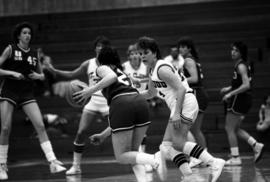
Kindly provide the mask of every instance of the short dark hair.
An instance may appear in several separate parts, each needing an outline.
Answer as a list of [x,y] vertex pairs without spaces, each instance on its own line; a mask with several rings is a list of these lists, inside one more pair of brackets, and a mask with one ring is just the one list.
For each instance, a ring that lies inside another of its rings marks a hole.
[[122,70],[123,70],[123,68],[121,64],[121,60],[119,55],[116,49],[111,47],[103,47],[100,52],[97,59],[98,59],[99,63],[102,65],[113,65]]
[[31,38],[30,43],[32,40],[34,35],[34,31],[33,26],[31,23],[27,22],[23,22],[21,23],[20,23],[16,25],[15,26],[13,30],[13,32],[12,37],[14,42],[17,43],[19,42],[18,36],[19,36],[23,28],[29,28],[31,32]]
[[157,43],[153,38],[145,36],[141,37],[140,37],[137,43],[138,48],[145,50],[148,49],[152,51],[153,53],[157,53],[156,54],[157,59],[161,59],[161,53]]
[[95,49],[98,43],[99,45],[99,43],[105,46],[110,46],[111,45],[110,40],[106,37],[102,35],[97,37],[96,38],[94,41],[94,47]]
[[231,47],[236,47],[239,51],[243,60],[246,61],[247,61],[248,52],[248,48],[247,45],[240,41],[235,41],[237,42],[232,43]]

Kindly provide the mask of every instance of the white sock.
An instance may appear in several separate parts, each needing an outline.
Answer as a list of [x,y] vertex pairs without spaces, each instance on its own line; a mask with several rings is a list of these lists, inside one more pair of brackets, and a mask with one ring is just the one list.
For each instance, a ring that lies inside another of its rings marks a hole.
[[255,145],[257,142],[251,135],[248,139],[248,141],[247,141],[250,146],[255,147]]
[[141,152],[139,152],[136,156],[136,162],[137,164],[141,164],[145,165],[146,164],[151,164],[149,165],[154,166],[156,165],[156,161],[154,155]]
[[47,161],[52,162],[50,161],[56,160],[56,157],[53,151],[52,146],[50,141],[45,141],[47,142],[43,142],[41,145],[41,147],[46,157]]
[[208,164],[208,163],[213,161],[214,157],[205,150],[201,147],[195,143],[191,142],[186,142],[183,149],[183,152],[188,155],[192,157],[194,157],[203,161],[203,162]]
[[80,165],[81,164],[82,154],[83,153],[79,153],[75,152],[73,154],[73,165]]
[[239,155],[239,148],[237,147],[232,147],[231,149],[230,147],[232,157],[238,157]]
[[187,161],[186,156],[183,155],[183,152],[178,151],[173,148],[172,146],[172,142],[167,141],[163,141],[161,145],[160,146],[160,150],[161,148],[163,152],[164,150],[167,158],[168,156],[175,164],[184,176],[190,175],[192,172],[192,171],[189,166]]
[[6,164],[7,162],[7,158],[9,145],[0,145],[0,164],[4,164],[2,163]]

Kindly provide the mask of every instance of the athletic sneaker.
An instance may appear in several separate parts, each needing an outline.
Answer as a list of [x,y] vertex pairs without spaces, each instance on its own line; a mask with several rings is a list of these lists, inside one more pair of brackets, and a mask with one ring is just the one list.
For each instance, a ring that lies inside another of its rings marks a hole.
[[57,160],[53,160],[52,162],[51,160],[50,167],[50,172],[53,173],[58,173],[66,170],[66,168],[62,166],[63,164],[63,163]]
[[80,165],[72,165],[72,166],[67,172],[66,170],[66,175],[76,175],[81,174],[81,170]]
[[4,162],[3,164],[0,164],[0,180],[7,180],[8,179],[7,170],[8,172],[7,166]]
[[201,160],[193,157],[190,157],[189,167],[192,168],[197,167],[203,162]]
[[165,181],[167,178],[167,169],[166,162],[164,154],[160,151],[155,153],[155,158],[158,162],[158,164],[155,168],[157,171],[157,173],[161,181]]
[[254,152],[254,162],[257,163],[261,158],[264,151],[264,144],[260,143],[256,143],[255,147],[253,148]]
[[231,157],[230,159],[226,161],[225,165],[228,166],[237,166],[242,164],[241,158],[239,157]]
[[214,158],[214,161],[210,164],[210,168],[212,172],[211,171],[212,177],[212,178],[211,182],[216,182],[220,175],[221,175],[223,167],[224,167],[225,163],[226,162],[222,159],[218,158]]

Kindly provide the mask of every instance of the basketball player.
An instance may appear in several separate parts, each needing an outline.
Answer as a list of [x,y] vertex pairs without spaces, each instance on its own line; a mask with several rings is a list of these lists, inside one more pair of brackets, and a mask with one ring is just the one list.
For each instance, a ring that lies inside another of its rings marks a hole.
[[[142,62],[140,56],[138,52],[135,44],[132,44],[128,46],[127,54],[128,60],[122,64],[123,68],[123,70],[131,79],[133,83],[133,85],[138,91],[142,91],[146,89],[147,89],[147,84],[149,79],[148,76],[148,71],[146,66]],[[141,151],[145,152],[146,148],[147,135],[145,135],[139,148],[139,151]],[[152,178],[150,173],[152,170],[151,166],[149,165],[147,165],[145,166],[149,179]],[[155,101],[150,101],[153,102]]]
[[139,91],[145,90],[147,87],[148,79],[147,72],[147,68],[141,61],[140,56],[136,48],[136,45],[129,45],[127,52],[128,57],[128,61],[127,61],[122,64],[123,68],[123,70],[132,80],[136,89]]
[[247,62],[248,49],[246,45],[242,42],[234,42],[231,47],[231,56],[234,63],[234,70],[232,79],[231,86],[225,87],[221,89],[221,92],[224,96],[222,101],[226,102],[227,108],[226,121],[225,128],[229,142],[232,157],[226,161],[226,165],[241,165],[242,162],[239,156],[239,151],[237,137],[238,136],[244,140],[253,148],[254,154],[254,162],[258,162],[261,158],[264,147],[264,144],[258,142],[249,134],[244,130],[240,128],[241,123],[244,117],[249,110],[252,104],[251,85],[252,80],[250,67]]
[[[85,145],[85,140],[88,135],[88,130],[90,125],[93,121],[97,120],[100,114],[104,117],[108,115],[109,109],[106,100],[102,95],[101,90],[93,94],[91,100],[84,106],[77,133],[74,141],[73,164],[71,168],[66,172],[66,175],[72,175],[81,174],[81,166],[80,168],[83,153]],[[89,80],[89,86],[95,85],[99,79],[96,73],[96,69],[99,65],[97,58],[96,58],[99,54],[100,50],[104,47],[110,46],[110,41],[104,36],[99,36],[94,40],[94,45],[96,57],[87,60],[82,63],[79,67],[72,71],[66,71],[55,69],[51,64],[47,64],[48,69],[55,73],[58,76],[68,79],[72,79],[77,78],[82,75],[87,75]]]
[[51,143],[47,135],[40,110],[34,97],[33,89],[35,80],[44,80],[44,76],[38,58],[37,52],[30,47],[33,36],[33,30],[32,25],[27,22],[24,22],[16,25],[13,34],[14,44],[8,45],[0,57],[0,76],[4,78],[1,84],[0,102],[1,122],[0,149],[0,180],[4,180],[8,179],[7,170],[7,162],[9,143],[9,138],[11,130],[12,115],[15,108],[20,106],[33,124],[38,136],[41,147],[50,165],[50,169],[51,173],[57,173],[66,170],[66,169],[61,162],[57,160],[52,148]]
[[[193,90],[199,105],[199,112],[197,117],[194,123],[191,128],[191,131],[197,143],[204,148],[206,148],[206,141],[204,135],[201,130],[202,123],[203,121],[204,113],[208,105],[208,96],[203,86],[203,75],[201,65],[198,61],[199,57],[195,45],[193,41],[190,37],[182,37],[178,42],[178,46],[177,46],[180,54],[182,55],[184,59],[183,72],[186,78],[189,85]],[[194,167],[200,164],[202,161],[191,158],[190,165],[190,167]]]
[[184,63],[184,59],[180,53],[179,55],[179,50],[177,46],[172,46],[170,49],[170,54],[164,58],[164,60],[169,62],[172,63],[172,64],[175,68],[176,69],[180,71],[182,71]]
[[141,37],[138,41],[138,48],[142,56],[143,61],[150,69],[150,73],[149,90],[142,92],[145,98],[150,98],[155,95],[157,95],[165,100],[171,112],[168,124],[164,136],[163,141],[160,147],[161,152],[170,157],[181,171],[186,179],[190,177],[192,172],[187,164],[187,160],[184,153],[192,157],[198,158],[211,166],[212,172],[212,182],[215,182],[221,174],[225,161],[222,159],[215,158],[200,146],[193,142],[186,141],[187,134],[195,120],[198,112],[198,106],[196,98],[193,93],[193,91],[189,86],[184,75],[178,73],[171,63],[170,63],[159,58],[161,58],[159,47],[154,39],[147,37]]
[[[111,131],[112,142],[115,156],[118,162],[124,164],[129,164],[133,165],[133,168],[143,168],[146,164],[150,165],[155,169],[157,169],[160,179],[164,179],[164,159],[159,151],[154,155],[138,151],[139,146],[150,123],[149,118],[149,110],[147,102],[132,85],[131,81],[127,75],[123,73],[120,59],[116,51],[109,47],[103,47],[99,53],[98,58],[100,65],[96,70],[97,76],[101,79],[98,83],[91,87],[85,89],[74,94],[74,99],[80,102],[90,97],[99,90],[102,90],[102,93],[107,100],[109,107],[110,105],[109,118],[109,125],[108,130]],[[144,178],[145,174],[140,176]],[[143,169],[141,172],[145,172]]]

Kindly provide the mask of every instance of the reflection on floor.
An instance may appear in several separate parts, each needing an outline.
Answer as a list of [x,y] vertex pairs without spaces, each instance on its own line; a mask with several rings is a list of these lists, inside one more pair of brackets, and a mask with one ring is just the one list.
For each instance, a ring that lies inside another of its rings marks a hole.
[[[49,168],[47,164],[44,160],[42,161],[35,160],[31,161],[22,161],[10,164],[9,167],[9,181],[20,182],[90,182],[136,182],[135,178],[129,166],[117,164],[113,157],[107,157],[105,158],[85,159],[82,166],[83,173],[81,175],[73,176],[67,176],[63,173],[53,175],[49,173]],[[240,166],[225,167],[218,181],[221,182],[268,182],[270,179],[270,153],[264,155],[262,160],[258,164],[254,165],[252,156],[248,156],[242,157],[244,163]],[[193,168],[193,178],[192,182],[208,182],[211,180],[209,168],[206,167],[202,168]],[[168,162],[168,182],[181,182],[181,175],[171,162]],[[153,182],[159,182],[156,174],[151,172],[148,176],[153,178]],[[71,163],[70,159],[63,161],[69,169]]]

